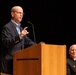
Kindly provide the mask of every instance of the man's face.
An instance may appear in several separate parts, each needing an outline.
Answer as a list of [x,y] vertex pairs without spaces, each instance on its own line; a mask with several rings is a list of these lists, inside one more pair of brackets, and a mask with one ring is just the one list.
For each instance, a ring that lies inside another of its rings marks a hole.
[[76,45],[74,45],[70,48],[69,52],[70,56],[74,58],[76,58]]
[[23,10],[22,8],[16,8],[14,12],[11,13],[12,17],[13,20],[18,23],[22,21],[23,15],[24,15]]

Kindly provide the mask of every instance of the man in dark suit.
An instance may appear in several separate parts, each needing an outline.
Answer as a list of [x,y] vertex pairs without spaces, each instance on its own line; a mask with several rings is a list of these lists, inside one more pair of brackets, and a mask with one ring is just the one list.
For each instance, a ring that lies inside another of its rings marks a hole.
[[13,8],[12,6],[11,13],[11,21],[5,25],[4,26],[2,29],[1,36],[2,46],[1,61],[1,70],[2,74],[5,73],[7,75],[7,74],[12,75],[13,73],[13,54],[18,51],[30,46],[34,45],[35,44],[32,40],[27,37],[27,34],[30,32],[27,31],[27,27],[24,28],[24,30],[21,26],[21,23],[20,23],[22,20],[24,13],[22,7],[18,6],[14,6]]
[[76,75],[76,44],[72,44],[74,45],[70,46],[69,50],[69,54],[70,56],[67,60],[67,75]]

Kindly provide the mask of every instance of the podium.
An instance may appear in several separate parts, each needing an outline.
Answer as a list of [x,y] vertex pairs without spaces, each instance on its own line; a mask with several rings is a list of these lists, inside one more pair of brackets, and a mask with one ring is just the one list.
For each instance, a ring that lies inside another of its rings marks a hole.
[[13,75],[66,75],[66,45],[58,45],[44,44],[38,44],[34,45],[19,51],[14,54],[13,61]]

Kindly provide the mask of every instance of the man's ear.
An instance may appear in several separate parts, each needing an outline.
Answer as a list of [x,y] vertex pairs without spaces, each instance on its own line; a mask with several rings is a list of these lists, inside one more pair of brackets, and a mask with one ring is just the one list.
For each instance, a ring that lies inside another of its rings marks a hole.
[[11,16],[14,17],[14,12],[11,12]]
[[70,54],[70,50],[69,49],[68,54]]

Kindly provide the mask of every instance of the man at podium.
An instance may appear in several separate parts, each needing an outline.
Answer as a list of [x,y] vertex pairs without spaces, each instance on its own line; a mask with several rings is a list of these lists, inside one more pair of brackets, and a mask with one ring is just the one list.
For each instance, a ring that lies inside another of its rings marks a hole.
[[10,22],[5,25],[4,26],[1,33],[2,42],[2,46],[1,61],[1,72],[7,74],[5,75],[9,74],[12,75],[13,73],[13,59],[12,61],[13,57],[13,54],[18,51],[27,47],[31,46],[35,44],[32,40],[27,37],[27,34],[29,34],[28,30],[27,32],[27,27],[24,28],[24,30],[21,26],[21,23],[20,23],[22,20],[24,14],[23,9],[21,6],[14,6],[13,8],[12,6],[11,13],[11,20],[9,21]]
[[76,75],[76,44],[72,44],[74,45],[70,46],[69,53],[70,56],[67,61],[67,75]]

